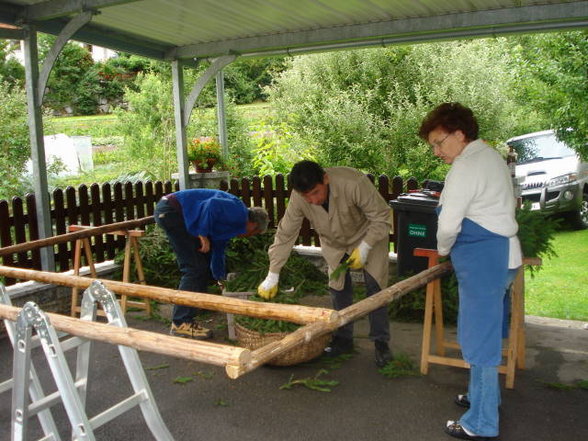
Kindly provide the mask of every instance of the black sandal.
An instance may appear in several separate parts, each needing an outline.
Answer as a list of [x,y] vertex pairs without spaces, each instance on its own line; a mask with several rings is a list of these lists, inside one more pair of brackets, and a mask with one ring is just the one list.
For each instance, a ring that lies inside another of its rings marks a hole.
[[458,394],[457,396],[456,394],[454,401],[458,406],[466,408],[470,408],[471,404],[468,398],[468,394]]
[[445,433],[455,438],[478,441],[487,441],[496,440],[498,437],[485,437],[481,436],[469,435],[465,430],[460,424],[460,423],[456,421],[452,421],[451,424],[445,426],[444,429]]

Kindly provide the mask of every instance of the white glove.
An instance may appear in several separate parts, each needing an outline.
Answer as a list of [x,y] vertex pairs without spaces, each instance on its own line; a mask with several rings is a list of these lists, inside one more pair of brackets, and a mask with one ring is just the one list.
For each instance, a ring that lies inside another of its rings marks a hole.
[[263,298],[267,300],[273,298],[277,294],[279,277],[279,273],[276,273],[269,271],[264,281],[259,285],[258,290],[258,294]]
[[361,269],[367,261],[368,254],[372,247],[364,241],[362,240],[358,247],[354,249],[351,255],[348,260],[349,268],[354,270]]

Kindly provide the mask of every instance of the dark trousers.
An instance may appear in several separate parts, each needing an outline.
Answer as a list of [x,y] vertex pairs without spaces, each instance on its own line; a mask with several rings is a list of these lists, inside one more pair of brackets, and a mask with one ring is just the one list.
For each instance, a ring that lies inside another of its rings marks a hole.
[[[155,221],[165,232],[176,257],[181,276],[178,288],[180,290],[205,293],[211,280],[210,263],[210,255],[199,251],[201,244],[199,239],[189,234],[185,226],[182,213],[163,198],[157,203],[154,213]],[[174,304],[172,319],[176,325],[192,321],[198,311],[196,308]]]
[[[387,306],[384,306],[369,313],[370,331],[369,336],[372,341],[379,341],[388,342],[390,338],[389,319]],[[353,290],[351,278],[349,271],[345,274],[345,283],[343,289],[339,291],[331,288],[329,289],[331,296],[334,309],[338,311],[352,305],[353,301]],[[376,280],[365,270],[363,272],[366,289],[366,293],[368,297],[380,291],[380,287]],[[353,339],[353,321],[337,329],[334,335],[339,338],[349,339]]]

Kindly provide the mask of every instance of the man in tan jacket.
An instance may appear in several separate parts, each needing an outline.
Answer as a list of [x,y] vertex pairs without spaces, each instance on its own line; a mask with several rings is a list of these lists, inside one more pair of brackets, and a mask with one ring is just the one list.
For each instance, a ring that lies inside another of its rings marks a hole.
[[[270,267],[267,277],[258,288],[259,295],[270,300],[277,292],[279,273],[289,256],[297,238],[304,218],[308,218],[312,226],[320,237],[322,253],[328,265],[330,275],[343,262],[348,261],[350,269],[362,269],[368,297],[387,286],[388,276],[388,235],[393,226],[391,209],[366,176],[356,169],[344,167],[323,168],[313,161],[301,161],[294,165],[289,178],[292,191],[287,209],[278,226],[273,244],[269,249]],[[370,338],[375,344],[375,360],[380,368],[393,358],[387,342],[390,338],[387,308],[383,307],[370,313]],[[344,309],[352,304],[353,290],[350,275],[347,271],[328,283],[335,310]],[[349,323],[336,331],[330,345],[325,350],[327,355],[334,356],[353,351],[353,323]]]

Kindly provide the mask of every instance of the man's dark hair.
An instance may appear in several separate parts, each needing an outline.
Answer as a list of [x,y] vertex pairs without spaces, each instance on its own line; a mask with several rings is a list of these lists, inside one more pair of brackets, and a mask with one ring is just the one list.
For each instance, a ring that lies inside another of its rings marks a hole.
[[427,142],[430,132],[440,127],[449,133],[461,130],[464,134],[469,142],[478,138],[478,133],[479,129],[477,121],[471,109],[457,102],[444,103],[429,112],[423,121],[419,130],[419,136]]
[[323,168],[318,163],[308,160],[304,160],[295,164],[290,172],[289,179],[290,187],[295,190],[301,193],[305,193],[313,189],[318,184],[323,183],[325,172]]

